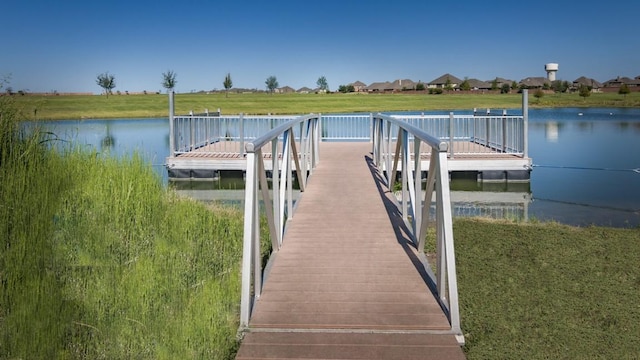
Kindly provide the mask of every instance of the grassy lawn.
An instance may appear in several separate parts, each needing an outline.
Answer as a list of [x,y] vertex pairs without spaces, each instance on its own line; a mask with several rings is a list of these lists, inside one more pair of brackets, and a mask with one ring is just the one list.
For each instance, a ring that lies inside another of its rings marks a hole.
[[[219,108],[226,114],[290,114],[358,112],[440,110],[473,109],[471,108],[512,109],[521,107],[521,94],[443,94],[439,95],[417,94],[287,94],[269,94],[263,93],[233,94],[214,93],[216,94],[176,94],[176,114],[187,114],[191,109],[198,114],[206,109],[214,112]],[[113,95],[109,97],[84,95],[78,96],[14,96],[18,104],[29,119],[57,119],[166,117],[168,113],[168,96],[164,94],[150,94],[148,95]],[[529,94],[530,107],[640,107],[640,93],[635,92],[625,96],[614,94],[593,94],[584,100],[577,94],[547,94],[539,99]]]
[[640,357],[640,306],[639,302],[640,276],[640,229],[617,229],[593,227],[578,228],[552,223],[519,224],[500,221],[460,219],[454,223],[462,324],[466,339],[465,351],[469,359],[628,359]]

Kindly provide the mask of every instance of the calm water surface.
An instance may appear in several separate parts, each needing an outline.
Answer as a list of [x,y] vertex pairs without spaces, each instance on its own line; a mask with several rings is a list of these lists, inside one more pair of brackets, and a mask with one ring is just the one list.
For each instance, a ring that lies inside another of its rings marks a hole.
[[[531,109],[529,115],[529,154],[534,164],[530,184],[478,184],[462,180],[452,184],[452,189],[457,191],[451,196],[462,200],[453,206],[459,215],[479,215],[502,216],[544,220],[553,220],[574,225],[588,225],[592,224],[619,227],[640,227],[640,173],[632,171],[640,168],[640,109],[563,108],[559,109]],[[121,156],[137,151],[152,163],[166,183],[167,177],[163,164],[169,153],[169,140],[168,119],[77,120],[46,122],[47,128],[62,137]],[[509,210],[515,206],[519,209],[515,214]]]

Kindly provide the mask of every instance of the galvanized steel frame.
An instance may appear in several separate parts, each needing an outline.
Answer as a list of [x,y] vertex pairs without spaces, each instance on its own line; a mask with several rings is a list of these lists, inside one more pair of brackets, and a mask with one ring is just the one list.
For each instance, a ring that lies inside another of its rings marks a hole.
[[[435,203],[436,255],[437,260],[435,277],[429,266],[425,263],[425,269],[436,286],[437,298],[444,310],[451,326],[451,331],[462,344],[464,340],[460,325],[460,320],[452,219],[452,211],[449,185],[448,154],[450,144],[429,134],[415,126],[390,116],[379,114],[372,115],[373,129],[373,156],[374,162],[382,172],[383,168],[387,170],[383,175],[389,189],[394,189],[398,165],[402,162],[401,185],[401,201],[399,209],[408,228],[412,230],[413,241],[419,253],[423,255],[427,230],[430,225],[430,212],[433,194],[435,190]],[[421,199],[422,189],[421,161],[414,161],[411,167],[411,157],[419,159],[421,144],[426,144],[431,153],[431,157],[424,199]],[[397,128],[395,151],[391,152],[394,133]],[[390,164],[393,157],[393,165]]]
[[[247,166],[246,176],[243,247],[240,322],[240,330],[247,328],[254,302],[261,296],[263,278],[260,243],[260,200],[263,201],[271,239],[272,253],[276,253],[281,247],[287,221],[293,217],[293,190],[292,167],[295,168],[301,192],[305,190],[307,179],[311,174],[319,161],[320,115],[307,115],[291,120],[276,127],[245,145]],[[281,140],[282,157],[273,156],[272,186],[269,190],[262,149],[271,145],[271,150],[275,153]],[[298,145],[295,140],[296,130],[300,136]]]

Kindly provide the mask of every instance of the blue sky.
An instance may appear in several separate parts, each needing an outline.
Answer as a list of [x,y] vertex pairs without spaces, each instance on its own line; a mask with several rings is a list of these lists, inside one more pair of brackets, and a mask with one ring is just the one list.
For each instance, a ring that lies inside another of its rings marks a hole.
[[500,77],[516,80],[531,76],[545,76],[544,63],[559,62],[558,79],[571,81],[582,75],[603,81],[620,76],[640,76],[640,39],[638,25],[640,0],[597,1],[555,0],[522,1],[510,0],[456,1],[402,0],[321,0],[317,1],[185,0],[164,1],[20,0],[1,4],[3,37],[0,53],[0,77],[11,76],[9,85],[16,91],[101,92],[95,81],[98,74],[108,71],[116,77],[116,91],[161,90],[162,71],[172,70],[177,73],[177,91],[221,89],[225,74],[230,73],[235,87],[264,89],[267,76],[276,76],[280,86],[315,87],[318,78],[324,74],[331,89],[359,80],[367,83],[405,79],[428,82],[445,73],[484,80]]

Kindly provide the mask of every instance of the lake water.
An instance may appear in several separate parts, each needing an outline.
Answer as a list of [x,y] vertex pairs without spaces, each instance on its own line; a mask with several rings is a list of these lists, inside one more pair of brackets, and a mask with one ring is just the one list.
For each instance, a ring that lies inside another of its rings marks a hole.
[[[563,108],[559,109],[531,109],[529,113],[529,156],[533,159],[534,167],[529,184],[483,184],[473,181],[455,180],[452,184],[454,208],[459,216],[479,215],[545,220],[555,220],[563,223],[582,226],[591,224],[618,227],[640,227],[640,169],[640,119],[640,109],[605,108]],[[168,119],[77,120],[46,122],[46,127],[59,136],[121,156],[137,151],[145,156],[166,182],[167,178],[164,162],[169,153],[169,136]],[[204,188],[209,191],[214,188],[234,188],[233,181],[213,184],[183,184],[183,188]]]

